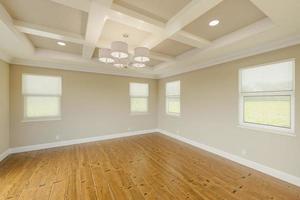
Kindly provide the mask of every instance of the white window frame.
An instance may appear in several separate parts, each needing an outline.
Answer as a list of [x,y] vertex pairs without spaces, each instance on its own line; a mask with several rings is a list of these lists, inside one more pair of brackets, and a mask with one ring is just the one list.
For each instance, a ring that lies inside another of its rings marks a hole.
[[[129,85],[129,89],[130,105],[130,115],[145,115],[149,114],[149,93],[150,95],[149,87],[150,87],[148,83],[136,82],[130,82]],[[132,84],[144,84],[148,85],[148,96],[147,96],[131,95],[130,89],[131,87],[130,85]],[[146,99],[147,101],[147,111],[142,111],[140,112],[136,111],[132,111],[132,98],[139,98]]]
[[[273,133],[283,135],[295,136],[295,60],[293,57],[292,59],[288,59],[276,61],[275,62],[267,63],[239,69],[239,127],[251,129],[260,131]],[[290,96],[291,100],[291,121],[290,128],[281,127],[269,125],[251,123],[247,122],[244,121],[244,97],[268,97],[270,96]],[[262,92],[242,92],[242,71],[246,69],[253,68],[263,67],[263,66],[281,63],[284,62],[288,62],[286,61],[291,61],[293,65],[292,67],[293,85],[293,89],[290,91],[284,91]]]
[[[22,122],[35,122],[46,121],[50,121],[61,120],[61,101],[62,95],[46,95],[42,94],[38,95],[28,94],[23,94],[23,90],[22,88],[23,103],[23,118]],[[58,97],[59,99],[59,112],[57,116],[51,116],[33,117],[28,117],[27,114],[27,101],[27,97]],[[27,75],[35,76],[52,77],[60,78],[61,80],[61,84],[63,80],[61,76],[54,76],[38,74],[33,74],[23,73],[22,76],[22,86],[23,88],[23,77]]]
[[[165,83],[165,110],[167,115],[171,116],[180,117],[181,113],[181,82],[180,80],[176,80],[174,81],[170,81]],[[179,95],[167,95],[167,85],[168,83],[172,83],[175,82],[179,82],[180,87],[179,90]],[[168,107],[168,99],[178,99],[179,101],[179,105],[180,109],[179,113],[169,112]]]

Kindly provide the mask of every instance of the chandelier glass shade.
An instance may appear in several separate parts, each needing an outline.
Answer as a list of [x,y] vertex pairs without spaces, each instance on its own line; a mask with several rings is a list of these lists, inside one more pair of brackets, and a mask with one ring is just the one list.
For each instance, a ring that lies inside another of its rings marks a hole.
[[113,43],[112,41],[111,48],[111,56],[118,59],[123,59],[128,57],[129,56],[128,51],[128,44],[124,42],[120,41],[114,41]]
[[111,56],[111,50],[107,48],[101,48],[99,51],[99,61],[103,62],[104,63],[111,64],[109,63],[114,63],[114,60]]
[[134,54],[134,61],[141,63],[144,63],[150,61],[149,54],[149,49],[145,47],[137,47],[136,49],[135,47]]

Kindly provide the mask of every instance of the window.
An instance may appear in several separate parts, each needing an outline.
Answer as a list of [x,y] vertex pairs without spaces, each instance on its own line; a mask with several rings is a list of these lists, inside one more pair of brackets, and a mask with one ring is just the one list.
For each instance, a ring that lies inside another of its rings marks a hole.
[[180,81],[173,81],[175,82],[170,82],[166,83],[166,113],[170,115],[175,115],[179,116],[180,114]]
[[293,133],[294,131],[294,100],[295,96],[294,73],[295,60],[288,60],[252,68],[240,69],[240,124],[255,128],[262,128],[274,131]]
[[62,82],[61,77],[45,76],[35,75],[23,74],[22,79],[22,92],[24,100],[24,120],[40,120],[59,119],[61,114],[60,109],[61,93],[61,88]]
[[149,88],[148,84],[144,83],[130,83],[130,107],[131,113],[147,113],[148,111],[148,104]]

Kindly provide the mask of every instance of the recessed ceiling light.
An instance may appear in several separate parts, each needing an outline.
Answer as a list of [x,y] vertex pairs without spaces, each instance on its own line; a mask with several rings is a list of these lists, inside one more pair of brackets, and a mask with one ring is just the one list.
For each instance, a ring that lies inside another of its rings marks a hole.
[[209,22],[209,26],[213,26],[211,27],[216,26],[220,23],[220,21],[216,19],[214,20],[213,20]]
[[66,46],[66,44],[67,43],[63,42],[60,41],[56,43],[61,46]]

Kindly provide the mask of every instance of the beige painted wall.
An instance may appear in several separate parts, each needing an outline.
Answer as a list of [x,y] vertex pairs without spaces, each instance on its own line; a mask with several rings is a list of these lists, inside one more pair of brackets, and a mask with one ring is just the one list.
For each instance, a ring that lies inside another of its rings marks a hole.
[[9,65],[0,60],[0,155],[6,150],[9,148]]
[[[10,83],[11,95],[11,147],[46,143],[57,141],[55,136],[59,135],[61,140],[66,140],[90,137],[123,132],[139,130],[153,129],[157,127],[157,80],[142,79],[107,75],[78,72],[27,67],[12,65],[10,75],[11,79]],[[23,100],[21,92],[21,77],[22,73],[28,73],[46,75],[55,75],[62,76],[63,80],[62,109],[62,120],[58,121],[32,122],[22,122],[23,118]],[[145,115],[130,115],[129,90],[129,82],[145,82],[149,83],[150,88],[149,107],[149,114]]]
[[[257,162],[289,173],[300,177],[300,109],[300,99],[297,94],[300,94],[300,45],[252,57],[191,72],[159,81],[159,128],[169,131],[222,150]],[[238,105],[239,101],[238,84],[238,72],[239,68],[276,61],[288,58],[296,58],[296,137],[285,136],[242,128],[238,128]],[[165,83],[171,80],[181,80],[181,107],[182,113],[180,117],[167,116],[165,113]],[[248,151],[245,156],[241,155],[243,150]]]

